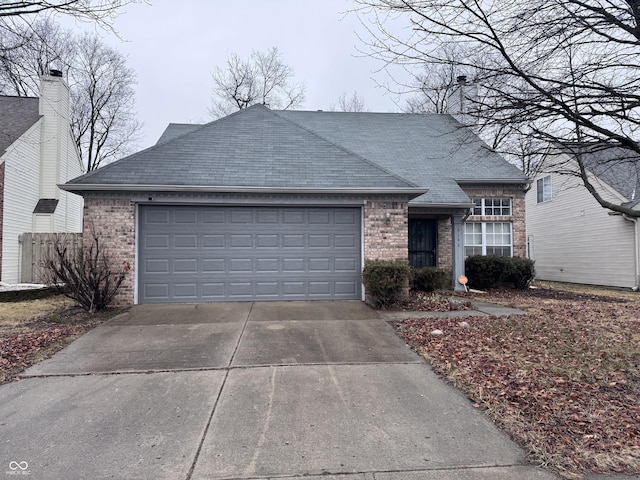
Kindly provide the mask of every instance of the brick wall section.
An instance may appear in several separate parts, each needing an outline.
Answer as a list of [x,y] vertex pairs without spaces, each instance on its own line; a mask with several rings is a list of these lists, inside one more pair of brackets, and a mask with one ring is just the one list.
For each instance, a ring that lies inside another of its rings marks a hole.
[[513,241],[513,256],[526,258],[526,235],[525,192],[521,186],[468,186],[464,185],[463,189],[470,198],[511,198],[512,202],[512,213],[511,217],[494,216],[470,216],[466,221],[512,221]]
[[100,244],[101,250],[108,254],[115,268],[119,269],[125,262],[129,265],[130,269],[114,300],[114,306],[128,306],[134,304],[134,276],[135,254],[135,206],[128,199],[118,198],[93,198],[87,197],[84,204],[84,221],[83,242],[86,248],[97,234]]
[[437,267],[445,270],[449,272],[453,272],[453,255],[452,232],[452,225],[451,218],[438,219],[437,228]]
[[[407,202],[389,201],[368,201],[364,208],[364,254],[365,260],[386,259],[384,260],[408,259],[408,207]],[[388,217],[389,223],[385,223]]]
[[0,166],[0,281],[2,278],[2,256],[3,234],[3,224],[4,202],[4,196],[5,174],[5,161]]

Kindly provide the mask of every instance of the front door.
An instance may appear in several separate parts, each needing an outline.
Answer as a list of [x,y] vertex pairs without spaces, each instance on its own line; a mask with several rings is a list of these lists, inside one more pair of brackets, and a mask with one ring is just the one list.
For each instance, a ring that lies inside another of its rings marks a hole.
[[437,221],[433,219],[409,219],[409,260],[410,266],[415,268],[432,267],[436,267],[437,231]]

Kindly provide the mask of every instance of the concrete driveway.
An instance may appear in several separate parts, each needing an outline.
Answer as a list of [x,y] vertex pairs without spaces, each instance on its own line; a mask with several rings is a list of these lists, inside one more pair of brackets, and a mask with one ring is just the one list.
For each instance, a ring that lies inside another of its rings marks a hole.
[[378,314],[359,302],[277,302],[139,306],[84,335],[60,353],[28,370],[26,379],[0,387],[0,477],[29,474],[30,479],[296,479],[375,480],[557,478],[551,474],[526,464],[524,453],[454,389],[444,384],[419,357],[410,351]]

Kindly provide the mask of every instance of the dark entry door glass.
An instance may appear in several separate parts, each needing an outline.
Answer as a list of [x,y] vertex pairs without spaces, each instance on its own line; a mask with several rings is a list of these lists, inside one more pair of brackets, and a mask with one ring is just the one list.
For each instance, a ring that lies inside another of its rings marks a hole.
[[429,267],[436,267],[436,250],[437,228],[436,220],[430,219],[409,219],[409,263],[413,268]]

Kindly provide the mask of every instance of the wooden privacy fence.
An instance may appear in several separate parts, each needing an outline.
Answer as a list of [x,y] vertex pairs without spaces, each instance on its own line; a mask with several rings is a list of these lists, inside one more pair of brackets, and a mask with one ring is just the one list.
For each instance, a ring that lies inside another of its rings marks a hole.
[[56,259],[55,250],[56,242],[66,245],[68,250],[74,257],[78,255],[82,247],[82,233],[25,233],[20,236],[21,248],[21,254],[20,283],[47,283],[47,271],[45,267],[46,262],[49,258]]

